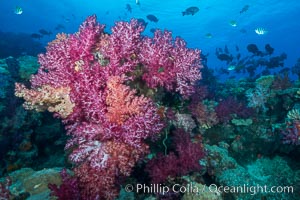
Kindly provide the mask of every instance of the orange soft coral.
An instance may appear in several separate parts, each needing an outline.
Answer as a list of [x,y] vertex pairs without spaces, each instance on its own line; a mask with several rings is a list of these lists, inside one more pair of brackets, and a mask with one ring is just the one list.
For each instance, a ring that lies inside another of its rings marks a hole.
[[36,90],[31,89],[31,90],[26,88],[23,84],[16,83],[15,88],[15,94],[17,97],[21,97],[25,99],[26,102],[23,104],[24,108],[29,110],[33,110],[33,109],[39,112],[46,110],[57,113],[63,118],[65,118],[73,112],[74,104],[71,102],[69,94],[70,92],[70,88],[68,87],[62,87],[56,88],[46,85],[45,85],[41,87]]
[[55,44],[59,43],[63,41],[66,41],[68,37],[68,35],[64,33],[59,33],[55,36],[57,37],[52,41],[48,43],[48,45]]
[[139,96],[141,97],[135,95],[136,91],[131,89],[127,86],[123,84],[125,78],[117,76],[112,76],[107,83],[108,94],[107,95],[106,102],[108,105],[108,109],[107,116],[110,121],[118,124],[122,124],[125,121],[132,116],[138,115],[142,110],[143,112],[143,108],[149,101],[146,97],[142,96]]

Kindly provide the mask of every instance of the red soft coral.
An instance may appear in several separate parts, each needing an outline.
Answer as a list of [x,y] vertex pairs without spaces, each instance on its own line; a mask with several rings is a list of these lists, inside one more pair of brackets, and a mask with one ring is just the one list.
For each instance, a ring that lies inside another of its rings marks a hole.
[[176,155],[173,151],[167,155],[163,156],[162,154],[158,154],[158,156],[147,163],[146,170],[148,172],[152,182],[155,183],[161,183],[165,182],[169,178],[176,178],[176,176],[182,176],[194,171],[199,171],[201,168],[199,161],[204,158],[205,154],[201,143],[197,142],[193,143],[190,139],[189,134],[185,133],[183,129],[179,129],[175,131],[175,140],[174,138],[175,143]]

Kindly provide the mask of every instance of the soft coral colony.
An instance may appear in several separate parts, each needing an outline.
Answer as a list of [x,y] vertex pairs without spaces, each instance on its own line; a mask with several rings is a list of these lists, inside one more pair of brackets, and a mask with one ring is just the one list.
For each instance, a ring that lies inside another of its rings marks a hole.
[[79,183],[82,198],[97,199],[114,199],[118,193],[117,180],[118,176],[129,176],[135,164],[149,152],[149,146],[144,140],[148,138],[155,140],[160,132],[164,129],[165,125],[152,98],[142,94],[139,90],[138,86],[155,91],[163,88],[166,92],[177,93],[186,99],[194,92],[194,85],[201,77],[200,51],[196,49],[188,49],[185,42],[178,37],[173,39],[170,31],[156,31],[153,38],[142,36],[144,27],[135,20],[128,22],[117,22],[108,35],[104,31],[104,25],[100,25],[96,20],[96,16],[90,16],[83,23],[77,33],[60,37],[48,44],[47,53],[39,55],[40,68],[37,74],[31,77],[31,88],[27,89],[24,85],[17,83],[15,92],[16,96],[25,98],[24,108],[40,111],[46,110],[53,112],[55,116],[61,118],[66,127],[67,133],[71,136],[65,148],[71,151],[69,158],[76,165],[74,171]]

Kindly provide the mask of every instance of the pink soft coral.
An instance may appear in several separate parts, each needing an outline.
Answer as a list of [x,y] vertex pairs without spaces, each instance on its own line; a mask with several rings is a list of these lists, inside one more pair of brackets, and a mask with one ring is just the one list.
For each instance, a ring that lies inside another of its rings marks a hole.
[[[81,25],[79,31],[75,34],[66,35],[50,43],[45,54],[39,55],[39,62],[41,66],[37,74],[31,78],[32,88],[28,89],[21,85],[16,83],[16,94],[26,100],[27,109],[35,109],[39,111],[47,109],[58,117],[62,118],[68,133],[71,137],[65,148],[71,151],[70,158],[76,165],[75,173],[78,178],[84,199],[89,199],[90,197],[111,199],[115,197],[117,192],[116,185],[116,177],[120,175],[129,176],[134,165],[149,150],[144,140],[148,138],[154,138],[164,127],[154,102],[149,98],[139,95],[136,90],[131,88],[136,86],[131,83],[142,76],[150,88],[162,87],[171,92],[178,92],[187,98],[193,91],[193,86],[200,77],[200,51],[186,48],[185,42],[177,37],[174,44],[170,32],[156,32],[154,40],[141,36],[143,28],[135,19],[128,22],[119,22],[113,27],[110,35],[104,33],[104,26],[96,22],[96,16],[91,16]],[[139,68],[144,74],[135,73]],[[60,91],[65,88],[65,95]],[[42,110],[38,109],[42,105]]]
[[[145,143],[139,148],[134,148],[128,144],[112,141],[103,143],[100,152],[104,151],[107,156],[104,162],[99,166],[94,167],[94,166],[89,164],[89,161],[84,163],[79,167],[75,169],[75,173],[79,179],[79,186],[83,195],[84,199],[102,199],[104,200],[115,199],[118,193],[117,180],[118,176],[130,176],[131,171],[135,164],[144,154],[148,152],[148,147]],[[91,147],[92,149],[95,147]]]
[[142,50],[139,55],[145,67],[147,72],[143,76],[143,78],[147,83],[149,87],[154,88],[158,86],[161,86],[165,88],[169,91],[177,91],[185,97],[189,96],[195,91],[193,86],[197,80],[199,80],[201,76],[199,71],[200,65],[200,50],[193,50],[186,48],[186,44],[185,41],[178,37],[176,38],[174,44],[171,32],[166,31],[162,32],[159,30],[157,30],[154,35],[154,39],[148,38],[144,38],[142,45]]

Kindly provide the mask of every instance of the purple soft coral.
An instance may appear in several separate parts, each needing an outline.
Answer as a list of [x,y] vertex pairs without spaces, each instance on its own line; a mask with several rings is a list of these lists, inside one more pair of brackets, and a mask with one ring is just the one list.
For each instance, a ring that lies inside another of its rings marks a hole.
[[193,143],[190,138],[188,133],[185,133],[183,129],[179,129],[175,131],[175,143],[176,155],[173,151],[167,155],[158,154],[158,156],[148,162],[146,169],[153,183],[161,183],[165,182],[169,178],[175,178],[176,176],[180,176],[185,175],[193,171],[197,171],[201,169],[201,166],[199,162],[205,155],[202,145],[200,142]]
[[66,169],[63,169],[60,173],[62,180],[62,184],[59,186],[58,186],[54,184],[49,184],[48,186],[51,191],[51,196],[55,196],[58,200],[79,200],[80,198],[80,192],[78,184],[77,179],[76,177],[73,177],[69,174],[68,173]]
[[241,118],[245,118],[249,117],[254,113],[252,108],[250,108],[246,107],[243,103],[239,102],[233,98],[232,97],[228,97],[228,98],[220,102],[219,103],[215,110],[218,117],[219,121],[223,122],[227,122],[234,118],[233,114],[234,115]]

